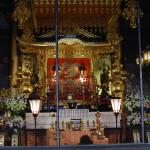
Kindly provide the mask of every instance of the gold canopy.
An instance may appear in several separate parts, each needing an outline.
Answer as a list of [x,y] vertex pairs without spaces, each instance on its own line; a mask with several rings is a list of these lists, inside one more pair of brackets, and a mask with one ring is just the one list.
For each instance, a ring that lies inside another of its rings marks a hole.
[[[120,14],[120,0],[59,0],[58,2],[59,18],[59,22],[61,27],[66,26],[98,26],[102,25],[107,26],[112,20],[114,16],[118,15],[119,12]],[[37,28],[41,27],[54,26],[55,26],[55,7],[54,0],[37,0],[33,2],[32,8],[34,13],[34,18],[36,25]]]
[[[124,83],[124,73],[122,70],[122,66],[120,62],[121,56],[121,50],[120,43],[121,39],[117,31],[118,27],[118,18],[120,14],[120,0],[59,0],[59,26],[61,31],[65,27],[73,27],[77,30],[74,30],[87,37],[93,37],[96,35],[83,31],[82,27],[86,27],[90,26],[97,27],[104,26],[107,31],[107,38],[105,42],[99,42],[101,41],[93,42],[85,42],[80,39],[74,38],[62,38],[59,42],[59,52],[61,57],[87,57],[92,58],[95,62],[95,64],[100,63],[99,59],[104,55],[108,55],[112,57],[111,68],[111,90],[114,95],[123,97]],[[22,67],[22,72],[30,72],[34,71],[34,67],[26,67],[30,64],[36,64],[35,61],[38,61],[39,68],[35,70],[39,70],[38,74],[41,79],[46,78],[47,65],[46,67],[47,58],[54,57],[55,51],[55,42],[39,42],[35,41],[35,33],[41,28],[55,27],[54,0],[37,0],[33,1],[25,0],[19,0],[16,4],[16,8],[13,13],[13,19],[18,22],[18,28],[22,30],[22,34],[17,39],[19,44],[19,48],[22,53],[22,64],[18,67]],[[30,80],[30,74],[27,76],[23,76],[26,81],[23,81],[20,85],[23,85],[24,89],[27,81],[28,88],[30,88],[29,82]],[[32,55],[36,53],[36,58],[34,61]],[[44,81],[43,83],[44,89],[46,89],[46,85]],[[12,84],[14,84],[14,77],[12,80]],[[14,76],[15,73],[11,75]],[[16,65],[16,63],[13,64]]]

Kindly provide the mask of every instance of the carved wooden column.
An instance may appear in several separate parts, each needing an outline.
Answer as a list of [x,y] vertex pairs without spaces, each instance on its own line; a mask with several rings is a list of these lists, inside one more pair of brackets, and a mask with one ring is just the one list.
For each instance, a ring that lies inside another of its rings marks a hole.
[[[119,97],[122,99],[122,103],[123,103],[125,99],[124,98],[124,92],[126,77],[126,73],[123,69],[123,65],[121,63],[121,40],[122,40],[117,31],[118,27],[118,17],[120,13],[119,11],[117,16],[116,14],[116,16],[113,22],[108,28],[109,31],[107,39],[111,43],[112,47],[113,50],[114,48],[114,53],[112,55],[112,65],[111,67],[112,71],[111,76],[112,76],[111,80],[112,84],[112,95]],[[124,110],[122,109],[121,126],[121,131],[122,137],[121,141],[125,141],[126,137],[126,120]]]

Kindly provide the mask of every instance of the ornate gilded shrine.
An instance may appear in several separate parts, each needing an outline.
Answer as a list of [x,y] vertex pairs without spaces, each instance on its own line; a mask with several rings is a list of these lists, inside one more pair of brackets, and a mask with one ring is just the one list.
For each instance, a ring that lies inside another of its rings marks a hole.
[[[125,73],[122,69],[122,64],[120,63],[121,55],[121,50],[120,45],[121,39],[117,31],[118,27],[118,18],[120,14],[120,0],[59,0],[58,4],[59,18],[59,70],[59,87],[60,99],[63,101],[67,100],[69,94],[73,94],[73,99],[80,101],[85,104],[96,103],[95,98],[96,95],[102,96],[111,95],[118,96],[123,98]],[[14,45],[13,52],[13,58],[12,85],[18,90],[25,92],[32,92],[35,84],[38,84],[38,91],[41,97],[45,99],[47,91],[50,90],[51,94],[51,101],[55,103],[55,55],[56,51],[55,38],[55,17],[54,0],[37,0],[33,1],[25,0],[18,0],[15,4],[15,9],[12,15],[14,21],[17,21],[17,40],[19,56],[14,54],[16,50]],[[36,74],[38,79],[33,83],[31,81]],[[85,68],[81,68],[82,64]],[[85,74],[80,73],[84,71]],[[18,57],[17,61],[14,60]]]

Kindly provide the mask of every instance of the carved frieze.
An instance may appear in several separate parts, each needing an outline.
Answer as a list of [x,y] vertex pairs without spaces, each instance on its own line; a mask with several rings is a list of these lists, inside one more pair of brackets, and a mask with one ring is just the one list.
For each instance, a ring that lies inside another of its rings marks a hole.
[[15,1],[16,7],[13,13],[12,14],[12,19],[18,23],[17,26],[18,24],[18,30],[19,28],[22,32],[21,36],[19,36],[20,39],[25,42],[28,43],[32,42],[34,38],[33,29],[32,17],[31,8],[31,4],[29,0],[17,0],[19,1]]

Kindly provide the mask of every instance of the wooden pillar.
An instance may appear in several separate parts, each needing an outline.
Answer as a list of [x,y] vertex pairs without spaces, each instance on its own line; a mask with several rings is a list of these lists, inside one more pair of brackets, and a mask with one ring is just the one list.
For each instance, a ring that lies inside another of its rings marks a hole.
[[16,77],[18,62],[17,50],[16,37],[17,36],[16,33],[17,35],[16,25],[17,24],[13,23],[12,28],[12,56],[11,61],[12,61],[11,76],[11,84],[10,82],[11,85],[11,94],[15,94],[16,90],[12,87],[13,84],[15,84],[17,77]]

